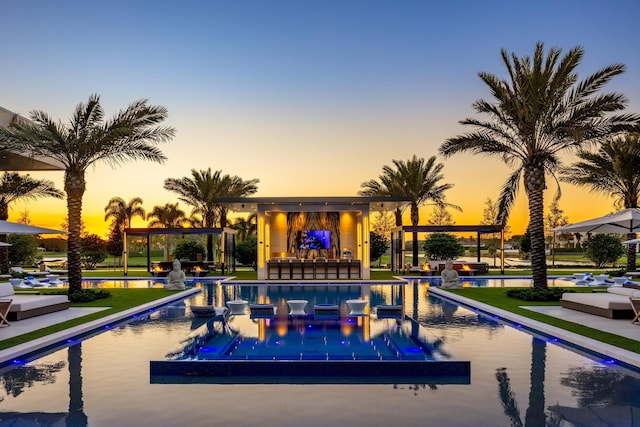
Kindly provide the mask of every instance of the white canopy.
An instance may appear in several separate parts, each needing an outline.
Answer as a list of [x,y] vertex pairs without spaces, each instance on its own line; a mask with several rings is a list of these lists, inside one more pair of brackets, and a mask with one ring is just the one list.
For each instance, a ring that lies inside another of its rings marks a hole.
[[0,220],[0,234],[29,234],[33,235],[38,234],[65,234],[66,232],[58,230],[34,226]]
[[640,238],[635,239],[627,240],[620,243],[624,244],[636,244],[640,243]]
[[589,220],[563,226],[552,229],[555,232],[580,232],[603,233],[615,233],[619,234],[636,233],[640,232],[640,209],[634,208],[629,208],[616,213]]

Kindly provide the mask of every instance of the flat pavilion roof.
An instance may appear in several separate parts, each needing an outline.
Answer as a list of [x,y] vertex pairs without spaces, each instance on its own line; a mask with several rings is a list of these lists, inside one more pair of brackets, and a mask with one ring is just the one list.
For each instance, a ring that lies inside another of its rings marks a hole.
[[439,225],[441,226],[433,225],[424,225],[412,226],[409,225],[400,227],[404,232],[454,232],[458,233],[467,232],[477,232],[482,234],[499,233],[503,230],[503,226],[497,225]]
[[274,210],[282,210],[289,209],[293,207],[304,208],[305,206],[316,209],[326,205],[328,210],[336,206],[347,207],[352,206],[355,210],[368,204],[370,211],[392,211],[398,208],[402,208],[409,204],[410,200],[400,197],[365,197],[353,196],[351,197],[249,197],[221,198],[217,200],[217,203],[233,211],[240,212],[257,212],[259,205],[263,205],[272,206]]
[[[24,153],[19,153],[15,151],[4,150],[0,150],[0,171],[23,171],[56,170],[65,170],[64,166],[55,160],[40,156],[30,156]],[[0,107],[0,127],[7,128],[12,121],[16,116],[28,120],[4,108]]]

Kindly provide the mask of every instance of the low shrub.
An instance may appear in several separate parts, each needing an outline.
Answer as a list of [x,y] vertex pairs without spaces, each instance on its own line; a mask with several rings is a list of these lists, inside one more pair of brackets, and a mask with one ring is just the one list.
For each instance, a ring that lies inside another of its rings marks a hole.
[[533,288],[514,288],[506,291],[506,295],[509,297],[527,301],[545,302],[550,301],[559,301],[561,298],[563,293],[572,292],[576,291],[568,290],[561,288],[549,288],[545,289]]
[[68,293],[68,290],[63,290],[53,293],[56,294],[68,294],[69,300],[73,303],[85,303],[107,298],[111,297],[111,293],[105,289],[82,289],[81,291],[70,293]]
[[626,273],[626,269],[617,269],[613,270],[610,270],[606,271],[606,274],[610,275],[612,277],[621,277],[625,275]]

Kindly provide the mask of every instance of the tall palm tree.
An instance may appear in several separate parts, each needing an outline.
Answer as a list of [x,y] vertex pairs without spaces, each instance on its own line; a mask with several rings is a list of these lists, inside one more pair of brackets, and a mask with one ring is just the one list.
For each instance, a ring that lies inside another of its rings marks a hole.
[[[207,228],[215,227],[219,219],[221,227],[226,226],[226,211],[216,203],[220,197],[239,197],[255,193],[257,189],[256,184],[258,180],[245,181],[235,176],[223,175],[221,170],[213,172],[210,167],[206,170],[191,170],[191,177],[175,178],[167,178],[164,183],[164,188],[178,194],[181,201],[193,207],[191,215],[198,214],[203,218],[203,226]],[[213,262],[213,235],[207,235],[207,259]],[[235,194],[239,192],[243,194]]]
[[[614,205],[618,209],[638,208],[640,199],[640,142],[638,134],[628,134],[621,137],[612,139],[603,143],[597,151],[580,150],[577,156],[582,160],[567,167],[561,169],[561,180],[576,185],[590,188],[592,192],[613,196],[615,200]],[[627,260],[627,271],[634,271],[636,267],[636,244],[628,245]],[[635,233],[628,233],[626,237],[628,240],[637,238]]]
[[[419,207],[430,201],[435,205],[442,207],[451,207],[460,211],[460,207],[446,202],[445,192],[454,186],[450,184],[439,184],[444,177],[442,171],[445,166],[441,163],[436,163],[436,157],[433,156],[426,160],[415,155],[410,159],[406,161],[392,159],[395,168],[385,165],[383,169],[383,173],[379,178],[381,182],[369,181],[360,185],[364,188],[358,194],[366,196],[399,196],[409,198],[410,203],[411,224],[416,227],[419,223]],[[413,264],[418,265],[418,244],[417,233],[413,234]],[[396,212],[396,224],[398,220],[398,212]]]
[[523,179],[529,207],[529,228],[531,236],[531,258],[533,286],[537,288],[547,288],[547,277],[545,247],[543,194],[546,187],[546,174],[554,175],[560,164],[559,155],[564,152],[573,152],[592,143],[597,143],[619,132],[637,129],[640,124],[640,116],[635,114],[610,114],[625,108],[627,101],[623,95],[614,93],[596,94],[599,90],[615,76],[624,72],[625,67],[621,64],[610,65],[578,82],[577,69],[584,55],[582,47],[575,47],[561,57],[562,51],[557,48],[551,48],[545,58],[544,44],[537,43],[533,57],[519,57],[502,49],[502,59],[507,69],[509,80],[484,72],[479,73],[479,77],[489,88],[494,99],[493,103],[481,99],[472,104],[477,113],[489,115],[488,121],[468,118],[459,123],[475,127],[474,131],[446,140],[440,148],[440,153],[447,157],[463,152],[495,156],[516,169],[503,185],[499,200],[500,223],[505,225],[520,184]]
[[[385,197],[395,197],[403,194],[403,188],[399,178],[396,177],[396,171],[385,165],[383,168],[383,174],[379,175],[378,180],[373,179],[362,183],[361,186],[362,190],[358,192],[359,195],[367,197],[376,197],[380,196]],[[394,209],[395,226],[403,226],[402,216],[407,206],[403,204]]]
[[124,229],[129,228],[134,217],[139,217],[143,219],[146,217],[146,212],[142,206],[143,200],[138,197],[134,197],[127,202],[123,199],[119,197],[112,197],[105,208],[105,221],[112,220],[109,242],[113,247],[115,253],[121,253],[124,247],[123,242]]
[[[35,179],[28,175],[21,175],[15,172],[5,172],[0,179],[0,220],[8,220],[10,203],[20,200],[33,200],[42,197],[46,197],[63,198],[64,194],[61,190],[56,189],[52,181]],[[9,273],[9,264],[8,251],[7,247],[0,247],[0,273],[5,274]],[[7,235],[1,233],[0,238],[0,242],[7,243]]]
[[[185,212],[178,207],[178,203],[173,204],[167,203],[163,206],[155,206],[147,215],[147,219],[150,220],[147,227],[176,228],[181,228],[188,220],[185,215]],[[171,240],[169,236],[165,236],[165,259],[167,259],[167,255],[171,253],[170,242]]]
[[[244,180],[238,176],[227,176],[228,184],[226,188],[226,193],[223,197],[245,197],[256,193],[258,189],[257,186],[259,179],[254,179]],[[227,208],[219,205],[219,212],[220,226],[224,228],[227,226]]]
[[185,215],[185,212],[178,207],[178,203],[173,204],[167,203],[163,206],[155,206],[147,215],[147,220],[151,220],[148,224],[149,227],[179,228],[183,226],[187,219]]
[[234,223],[230,227],[238,231],[237,236],[239,241],[244,241],[248,237],[254,235],[257,231],[257,213],[253,212],[247,218],[241,217],[237,218]]
[[130,228],[133,218],[138,217],[145,219],[146,213],[143,207],[142,208],[143,200],[139,197],[134,197],[127,202],[123,199],[119,197],[112,197],[105,208],[105,221],[112,219],[117,227],[122,231],[123,228]]
[[68,243],[68,262],[69,294],[82,291],[82,266],[80,248],[80,227],[83,197],[86,189],[86,169],[99,162],[105,162],[114,166],[130,160],[147,160],[162,163],[166,158],[156,144],[171,141],[175,129],[159,125],[167,118],[167,111],[165,107],[148,105],[146,100],[137,100],[111,118],[107,120],[98,95],[90,95],[87,102],[78,104],[68,124],[52,120],[44,111],[33,111],[30,115],[30,121],[16,119],[10,124],[8,129],[0,129],[0,149],[9,149],[24,153],[44,156],[58,161],[65,166],[64,189],[67,196],[67,204],[69,228]]

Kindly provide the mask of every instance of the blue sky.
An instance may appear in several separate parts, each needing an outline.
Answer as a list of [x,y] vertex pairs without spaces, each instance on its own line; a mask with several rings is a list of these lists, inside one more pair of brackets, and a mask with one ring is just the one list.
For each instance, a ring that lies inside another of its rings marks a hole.
[[[499,50],[503,48],[520,56],[532,54],[536,41],[567,50],[581,44],[586,52],[579,70],[581,79],[611,63],[626,63],[627,72],[613,80],[606,90],[623,92],[629,99],[629,111],[640,112],[640,50],[637,45],[637,23],[640,16],[640,2],[634,1],[449,1],[221,1],[161,2],[125,1],[98,2],[25,0],[3,4],[0,106],[25,115],[36,108],[66,122],[76,104],[98,92],[109,116],[140,97],[169,108],[169,124],[178,130],[174,141],[161,147],[170,159],[163,165],[132,163],[114,170],[103,164],[89,170],[84,213],[89,224],[102,219],[109,197],[142,197],[148,211],[155,205],[176,201],[175,196],[161,188],[165,178],[188,176],[191,169],[222,169],[224,173],[260,179],[258,196],[327,195],[355,195],[363,182],[376,177],[390,160],[434,156],[442,141],[465,131],[457,122],[474,114],[470,105],[479,98],[491,99],[477,74],[481,70],[504,76]],[[495,200],[509,171],[496,160],[463,155],[445,160],[445,179],[456,186],[448,193],[450,202],[464,207],[463,214],[453,213],[458,224],[478,222],[487,196]],[[612,210],[610,200],[565,185],[566,200],[560,202],[572,222]],[[34,220],[42,211],[66,213],[64,202],[45,201],[14,206],[13,218],[26,208]],[[523,194],[512,216],[516,230],[527,216]],[[588,201],[589,210],[577,209],[575,199]],[[45,176],[61,184],[61,172]],[[61,220],[49,216],[47,225],[58,226]]]

